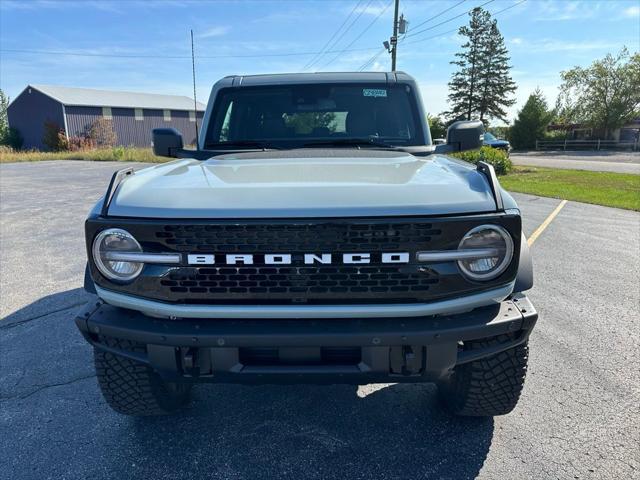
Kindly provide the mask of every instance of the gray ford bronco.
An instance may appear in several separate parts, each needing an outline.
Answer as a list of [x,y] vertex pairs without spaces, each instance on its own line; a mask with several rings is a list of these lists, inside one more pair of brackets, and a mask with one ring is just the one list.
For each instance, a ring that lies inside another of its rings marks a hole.
[[504,415],[514,409],[522,389],[527,365],[527,341],[538,315],[523,292],[533,286],[532,266],[518,208],[512,197],[502,189],[490,164],[472,165],[445,155],[481,146],[484,131],[480,122],[458,122],[449,127],[446,144],[433,146],[417,84],[407,73],[325,73],[226,77],[214,85],[195,149],[184,149],[181,134],[172,128],[153,131],[154,152],[177,160],[135,171],[127,169],[115,173],[105,194],[86,219],[87,269],[84,288],[97,296],[77,315],[76,324],[93,348],[98,381],[106,401],[116,411],[133,416],[173,413],[186,403],[194,383],[367,383],[435,382],[443,405],[455,414],[482,416]]

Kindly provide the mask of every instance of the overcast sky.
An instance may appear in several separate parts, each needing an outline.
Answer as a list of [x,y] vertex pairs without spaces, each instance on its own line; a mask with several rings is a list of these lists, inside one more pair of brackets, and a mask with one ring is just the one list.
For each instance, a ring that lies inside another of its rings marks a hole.
[[[189,29],[194,29],[195,39],[198,100],[206,102],[212,83],[225,75],[300,71],[333,36],[334,45],[311,66],[311,71],[330,71],[357,70],[371,60],[368,70],[389,70],[389,54],[381,52],[381,44],[391,33],[393,0],[228,0],[116,0],[112,1],[92,0],[0,0],[0,87],[13,98],[28,84],[48,84],[187,95],[192,96]],[[610,52],[616,53],[625,45],[632,51],[640,51],[640,0],[601,1],[593,0],[492,0],[401,0],[401,11],[410,22],[408,36],[399,47],[398,68],[414,76],[420,84],[427,111],[435,115],[447,109],[447,84],[453,68],[449,63],[462,42],[453,30],[468,21],[467,10],[488,2],[484,8],[494,13],[512,7],[496,16],[512,58],[512,74],[518,85],[517,104],[510,112],[511,118],[537,85],[542,89],[550,103],[554,102],[560,80],[559,72],[577,65],[585,66]],[[62,52],[86,55],[66,55]]]

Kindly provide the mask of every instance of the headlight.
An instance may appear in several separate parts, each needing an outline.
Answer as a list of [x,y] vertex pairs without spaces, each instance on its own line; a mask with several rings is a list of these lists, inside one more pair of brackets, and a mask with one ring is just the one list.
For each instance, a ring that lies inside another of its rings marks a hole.
[[122,281],[130,281],[137,277],[141,272],[143,268],[143,263],[110,259],[112,254],[121,252],[132,253],[142,252],[142,248],[132,235],[123,229],[112,228],[100,232],[95,238],[93,243],[92,252],[94,261],[98,269],[103,275],[111,280]]
[[458,247],[459,251],[472,250],[479,252],[484,251],[484,255],[466,259],[462,259],[457,262],[460,269],[465,276],[473,280],[483,281],[492,279],[497,277],[504,272],[512,260],[513,254],[513,241],[510,235],[504,228],[494,225],[481,225],[470,230],[464,237]]

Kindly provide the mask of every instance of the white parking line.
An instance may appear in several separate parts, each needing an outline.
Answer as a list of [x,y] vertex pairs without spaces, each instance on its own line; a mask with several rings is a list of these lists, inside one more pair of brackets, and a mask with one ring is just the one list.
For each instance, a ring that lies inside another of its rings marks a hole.
[[528,240],[528,244],[530,247],[549,225],[554,219],[566,204],[568,200],[562,200],[558,206],[554,210],[544,221],[532,234]]

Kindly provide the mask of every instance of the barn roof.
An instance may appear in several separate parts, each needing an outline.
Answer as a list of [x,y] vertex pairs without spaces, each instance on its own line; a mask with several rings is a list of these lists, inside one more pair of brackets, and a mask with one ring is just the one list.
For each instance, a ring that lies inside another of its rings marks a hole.
[[[163,109],[180,110],[193,110],[194,106],[193,99],[185,96],[154,94],[150,93],[117,91],[45,85],[28,85],[35,89],[67,106],[97,106],[131,108]],[[198,111],[204,111],[205,105],[198,102]]]

